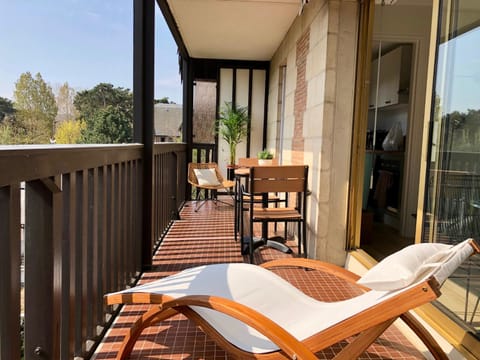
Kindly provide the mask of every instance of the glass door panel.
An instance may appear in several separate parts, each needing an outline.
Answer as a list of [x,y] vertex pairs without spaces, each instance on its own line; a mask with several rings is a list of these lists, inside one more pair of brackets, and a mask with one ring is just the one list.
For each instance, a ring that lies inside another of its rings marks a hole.
[[[442,5],[440,23],[440,36],[438,44],[434,101],[430,136],[425,211],[423,226],[423,241],[454,244],[470,237],[480,240],[480,46],[480,1],[445,0]],[[476,256],[461,267],[449,280],[442,289],[443,294],[438,302],[442,308],[474,335],[480,336],[480,256]]]

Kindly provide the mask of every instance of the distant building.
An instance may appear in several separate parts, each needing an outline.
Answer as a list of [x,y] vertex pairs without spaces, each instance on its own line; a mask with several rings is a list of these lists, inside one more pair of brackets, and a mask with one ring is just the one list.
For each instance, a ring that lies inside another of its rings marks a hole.
[[182,132],[182,104],[169,104],[159,103],[154,105],[154,123],[155,133],[154,142],[175,142],[181,140]]

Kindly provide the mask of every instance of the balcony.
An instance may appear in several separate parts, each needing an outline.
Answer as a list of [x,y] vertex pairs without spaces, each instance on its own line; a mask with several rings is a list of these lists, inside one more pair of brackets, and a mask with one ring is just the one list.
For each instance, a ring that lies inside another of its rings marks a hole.
[[[118,309],[104,307],[102,294],[130,286],[138,281],[147,281],[193,265],[211,262],[243,261],[233,238],[232,215],[228,207],[202,208],[203,213],[192,213],[188,201],[185,168],[198,134],[194,133],[194,83],[200,79],[214,81],[220,88],[215,106],[231,99],[247,103],[255,116],[255,128],[247,140],[246,156],[266,147],[282,146],[285,162],[308,163],[312,169],[312,209],[309,221],[312,257],[344,262],[348,223],[346,217],[351,165],[349,141],[351,137],[356,52],[357,2],[345,1],[339,12],[335,2],[329,2],[329,26],[346,26],[332,29],[311,22],[325,15],[320,1],[260,1],[224,2],[234,6],[263,6],[267,14],[259,18],[281,19],[280,28],[260,30],[243,22],[241,27],[230,27],[236,36],[240,29],[251,30],[256,34],[243,37],[253,55],[244,58],[223,47],[241,48],[239,41],[222,41],[219,51],[202,52],[198,47],[188,49],[181,37],[192,35],[197,38],[187,44],[199,44],[198,39],[205,40],[207,48],[215,45],[208,36],[196,36],[209,24],[226,39],[217,22],[189,21],[192,13],[199,21],[215,11],[199,4],[203,16],[189,8],[175,8],[181,1],[157,0],[178,43],[184,91],[183,135],[187,144],[157,144],[152,147],[147,140],[153,138],[154,9],[155,1],[135,1],[134,42],[134,89],[136,141],[144,143],[118,146],[34,147],[0,149],[0,237],[2,246],[0,280],[0,359],[20,359],[20,317],[25,319],[25,359],[113,358],[127,325],[142,308],[126,308],[113,324]],[[160,326],[143,335],[134,355],[140,357],[173,354],[174,358],[214,358],[226,355],[188,322],[180,319],[167,330]],[[422,358],[421,354],[394,329],[368,351],[367,358]],[[330,39],[328,48],[314,47],[308,55],[300,45],[310,32],[310,24],[315,25],[311,37]],[[257,263],[282,254],[277,252],[267,250],[256,254]],[[220,142],[205,158],[218,160],[222,154]],[[273,16],[272,9],[286,6],[290,8],[288,16]],[[182,19],[185,25],[199,26],[182,35],[176,25]],[[304,74],[309,75],[312,86],[310,95],[306,98]],[[294,274],[282,274],[300,287],[305,286]],[[287,117],[286,132],[281,127],[280,115],[285,109]],[[302,66],[307,59],[317,66],[308,71]],[[181,17],[175,19],[166,5],[171,5]],[[328,349],[320,358],[329,358],[336,349]],[[269,40],[271,47],[261,43],[252,44],[252,40]],[[322,96],[312,89],[324,88],[329,91]],[[340,287],[329,279],[324,288]],[[349,59],[348,63],[337,64],[336,58]],[[298,3],[307,4],[299,16]],[[303,289],[315,296],[319,289]],[[199,233],[199,224],[206,225],[205,233]],[[296,108],[307,100],[308,108]],[[226,19],[224,26],[233,22],[219,15],[218,19]],[[471,349],[477,347],[479,340],[473,340]],[[342,288],[342,295],[349,296],[348,289]],[[316,61],[324,56],[331,62]],[[304,128],[306,133],[290,131]],[[238,11],[228,11],[236,18]],[[23,247],[22,224],[25,224]],[[260,51],[271,48],[267,55]],[[263,14],[255,9],[254,15]]]
[[[196,214],[190,202],[185,202],[185,146],[181,144],[155,144],[151,201],[152,207],[148,209],[142,191],[144,185],[142,145],[83,146],[3,147],[0,152],[1,169],[9,169],[0,175],[1,217],[0,238],[2,242],[1,301],[4,310],[1,314],[1,358],[20,359],[20,319],[25,318],[25,359],[49,358],[54,359],[83,358],[105,359],[113,358],[123,336],[134,319],[145,307],[125,307],[120,311],[103,305],[103,294],[130,286],[137,282],[149,281],[195,265],[219,262],[240,262],[249,260],[240,255],[240,245],[233,238],[233,207],[208,203]],[[174,359],[187,357],[213,359],[226,354],[184,317],[174,321],[151,328],[142,337],[134,351],[136,357],[160,356],[171,353]],[[354,295],[353,289],[335,279],[312,273],[307,276],[319,276],[320,287],[310,287],[302,280],[306,274],[284,269],[280,274],[312,296],[327,300],[335,300]],[[371,347],[366,355],[381,358],[422,358],[421,354],[395,328],[388,331],[381,340]],[[288,255],[266,248],[255,253],[255,262],[259,263]],[[317,355],[327,358],[343,347],[341,343]],[[144,216],[151,213],[152,236],[146,231]],[[21,258],[24,258],[24,284],[21,280]],[[24,246],[21,226],[24,212]]]

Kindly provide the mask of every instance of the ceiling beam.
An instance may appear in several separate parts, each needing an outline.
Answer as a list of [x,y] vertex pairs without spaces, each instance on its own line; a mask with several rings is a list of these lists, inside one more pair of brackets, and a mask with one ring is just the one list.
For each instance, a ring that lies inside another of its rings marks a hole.
[[157,0],[157,3],[163,15],[173,37],[176,43],[178,48],[179,54],[183,59],[189,59],[190,56],[184,42],[179,30],[176,22],[168,4],[167,0]]

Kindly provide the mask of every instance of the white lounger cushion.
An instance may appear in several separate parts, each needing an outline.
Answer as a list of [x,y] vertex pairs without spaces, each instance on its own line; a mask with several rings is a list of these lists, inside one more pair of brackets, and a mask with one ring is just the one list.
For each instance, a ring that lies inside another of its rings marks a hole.
[[[318,301],[308,296],[272,272],[256,265],[239,263],[217,264],[191,268],[169,277],[130,289],[120,293],[145,292],[157,294],[163,294],[176,298],[188,295],[205,295],[216,296],[230,299],[254,309],[274,321],[298,339],[304,339],[345,319],[350,317],[380,301],[386,292],[371,291],[355,298],[340,302],[326,303]],[[211,324],[230,342],[240,348],[249,352],[262,353],[278,350],[277,346],[261,334],[237,320],[212,310],[196,307],[191,307]]]
[[[163,294],[176,298],[188,295],[206,295],[226,298],[247,306],[253,309],[274,321],[299,340],[303,340],[315,334],[357,314],[405,290],[391,291],[382,291],[372,290],[354,298],[342,301],[329,303],[318,301],[306,295],[289,283],[272,272],[256,265],[239,263],[217,264],[192,268],[160,280],[152,282],[119,292],[120,293],[142,293]],[[249,352],[262,353],[278,350],[277,346],[261,334],[237,320],[212,310],[198,307],[191,307],[205,319],[230,342],[239,348]],[[430,257],[430,251],[425,251],[425,256]],[[461,262],[468,256],[464,252]],[[469,254],[474,250],[467,244],[470,248]]]

